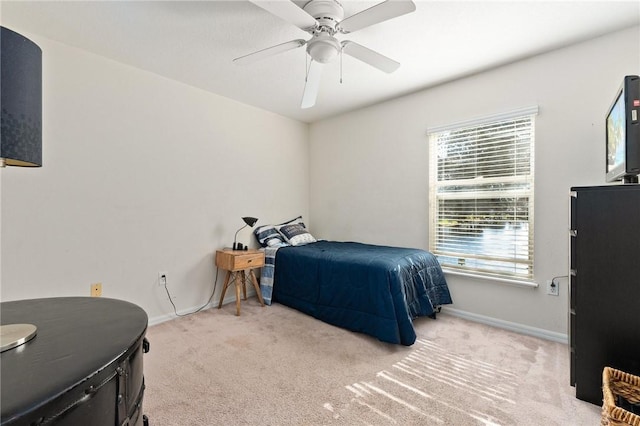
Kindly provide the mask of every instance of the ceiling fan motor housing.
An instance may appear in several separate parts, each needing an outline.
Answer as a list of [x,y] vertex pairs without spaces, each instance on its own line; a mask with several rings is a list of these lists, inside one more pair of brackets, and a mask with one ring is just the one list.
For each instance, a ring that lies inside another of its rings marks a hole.
[[328,31],[333,35],[337,30],[337,25],[344,17],[344,13],[342,5],[335,0],[311,0],[302,8],[310,15],[317,20],[319,26],[318,30]]

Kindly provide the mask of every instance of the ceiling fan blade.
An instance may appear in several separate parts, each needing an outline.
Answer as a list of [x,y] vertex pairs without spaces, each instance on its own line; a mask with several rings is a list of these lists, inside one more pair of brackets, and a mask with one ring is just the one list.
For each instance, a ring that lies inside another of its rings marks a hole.
[[302,109],[313,107],[315,104],[320,84],[322,73],[323,68],[323,64],[313,60],[312,59],[305,83],[304,91],[301,106]]
[[245,65],[280,53],[300,47],[306,44],[306,41],[302,39],[297,39],[274,46],[233,59],[236,64]]
[[289,0],[250,0],[251,2],[274,15],[306,31],[314,28],[318,25],[316,19],[314,18],[305,11]]
[[339,25],[341,33],[350,33],[368,26],[415,11],[416,7],[413,1],[409,0],[387,0],[382,2],[342,20]]
[[343,41],[342,44],[343,48],[342,49],[343,53],[347,54],[380,70],[387,73],[391,73],[398,69],[401,64],[379,53],[372,50],[352,41]]

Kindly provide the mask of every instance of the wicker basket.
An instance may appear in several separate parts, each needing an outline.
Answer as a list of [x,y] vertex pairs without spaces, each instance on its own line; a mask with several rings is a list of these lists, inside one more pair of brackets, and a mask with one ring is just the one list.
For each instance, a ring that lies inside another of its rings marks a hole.
[[640,426],[640,416],[619,406],[617,397],[621,397],[629,403],[633,405],[640,405],[640,377],[632,375],[610,367],[605,367],[603,371],[603,401],[601,426]]

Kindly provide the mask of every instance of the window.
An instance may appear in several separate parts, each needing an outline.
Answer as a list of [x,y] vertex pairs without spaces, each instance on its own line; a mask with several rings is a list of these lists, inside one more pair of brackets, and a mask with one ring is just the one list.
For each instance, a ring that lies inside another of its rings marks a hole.
[[498,116],[429,130],[430,182],[430,251],[436,255],[444,268],[481,275],[511,279],[533,280],[534,150],[534,122],[537,106]]

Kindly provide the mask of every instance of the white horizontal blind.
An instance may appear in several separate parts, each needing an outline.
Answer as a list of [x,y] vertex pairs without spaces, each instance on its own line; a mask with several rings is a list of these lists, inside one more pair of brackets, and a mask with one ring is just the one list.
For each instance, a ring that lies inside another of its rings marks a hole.
[[485,275],[529,280],[533,278],[533,272],[534,130],[535,109],[528,109],[512,116],[503,116],[459,127],[442,128],[428,133],[430,144],[430,251],[436,255],[443,267]]

